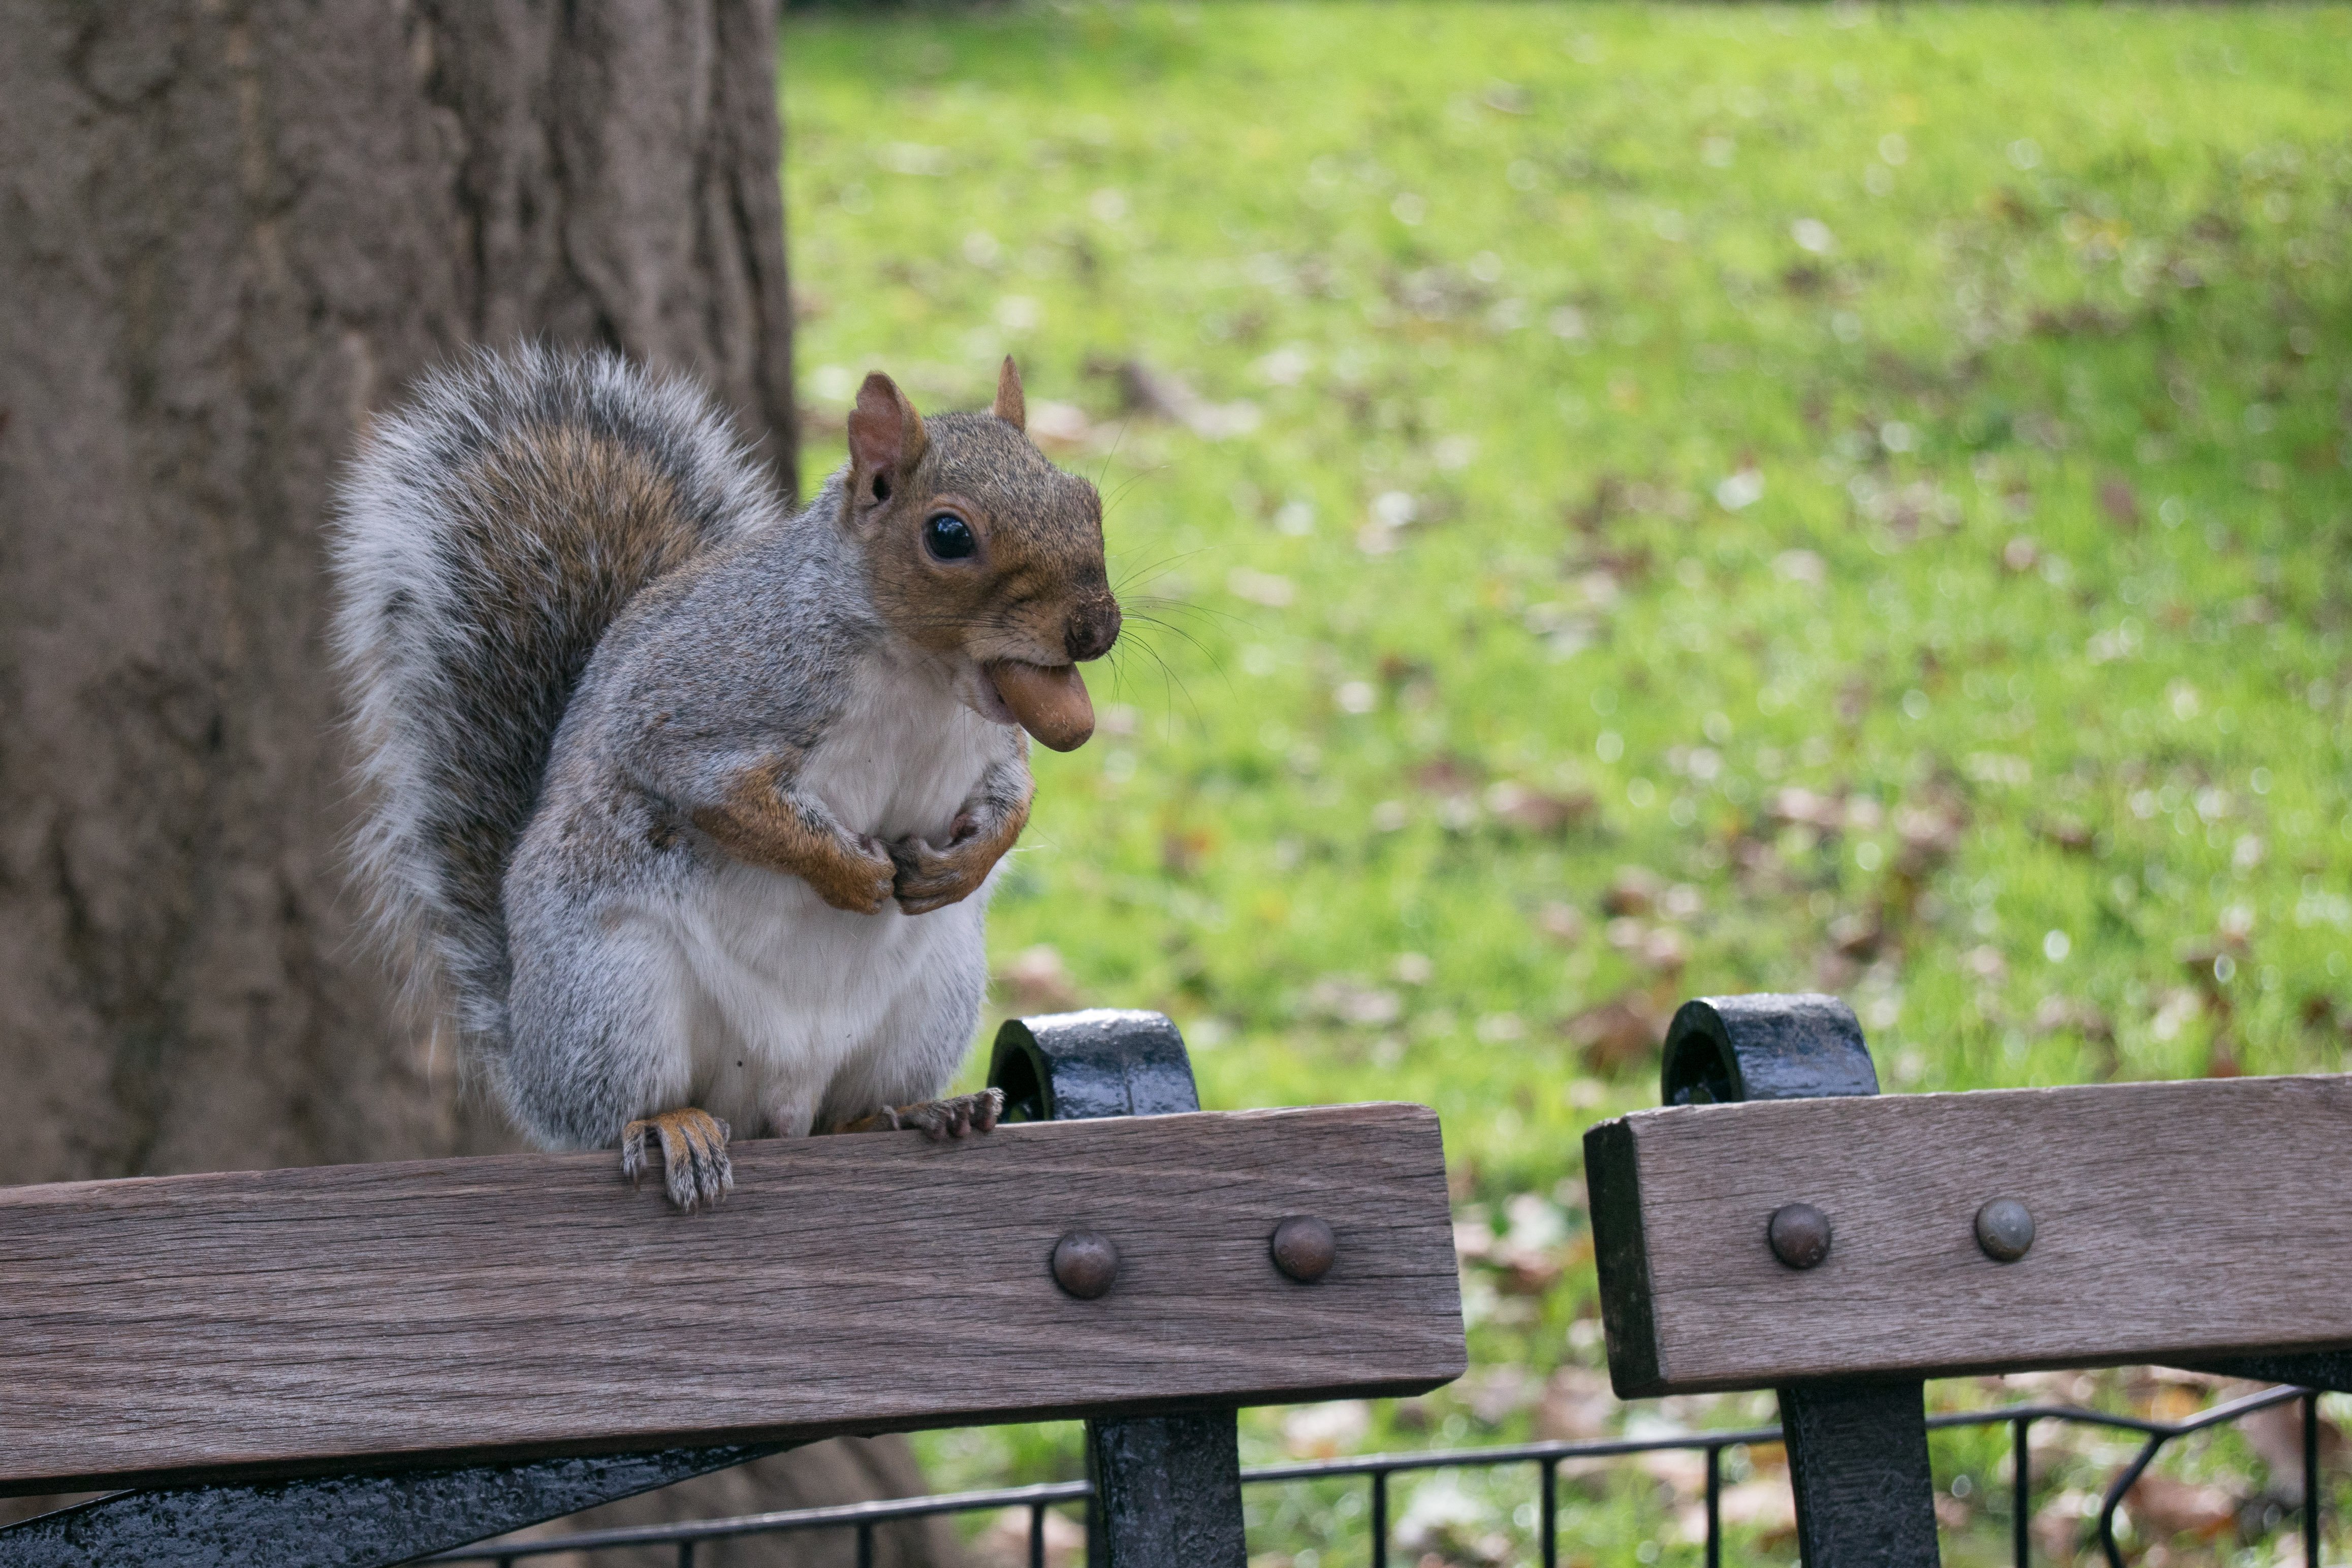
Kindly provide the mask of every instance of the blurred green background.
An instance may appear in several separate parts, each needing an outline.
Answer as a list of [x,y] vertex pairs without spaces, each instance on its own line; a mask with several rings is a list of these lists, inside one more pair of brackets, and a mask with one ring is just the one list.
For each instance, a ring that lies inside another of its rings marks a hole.
[[[2352,16],[2340,9],[1715,8],[1097,5],[958,14],[793,14],[785,33],[788,191],[810,488],[841,458],[841,415],[866,370],[887,368],[926,409],[985,403],[1001,353],[1019,357],[1040,444],[1100,484],[1129,633],[1093,684],[1102,727],[1079,754],[1040,757],[1037,812],[993,907],[998,1008],[1157,1007],[1182,1023],[1211,1107],[1412,1098],[1444,1115],[1475,1373],[1428,1400],[1253,1416],[1251,1458],[1769,1417],[1769,1399],[1618,1408],[1601,1375],[1577,1143],[1593,1119],[1655,1102],[1656,1039],[1680,998],[1743,989],[1832,989],[1855,1006],[1890,1090],[2343,1069],[2352,1026],[2352,810],[2347,770],[2352,531]],[[1654,1464],[1567,1481],[1577,1552],[1685,1561],[1689,1477]],[[1499,1562],[1527,1551],[1524,1476],[1430,1485],[1403,1506],[1402,1561]],[[1297,1568],[1364,1560],[1353,1490],[1255,1496],[1253,1546]],[[931,1438],[933,1480],[959,1484],[1071,1474],[1075,1433],[1047,1427]],[[1955,1562],[2005,1542],[2000,1440],[1940,1447]],[[2053,1431],[2043,1546],[2066,1552],[2106,1449]],[[2262,1443],[2232,1434],[2168,1464],[2185,1488],[2264,1485]],[[1788,1555],[1768,1454],[1746,1457],[1741,1551]],[[2109,1375],[2057,1392],[2148,1408],[2205,1397],[2196,1385]],[[2188,1521],[2172,1560],[2242,1549]],[[1937,1387],[1946,1404],[2014,1396],[2011,1384]]]

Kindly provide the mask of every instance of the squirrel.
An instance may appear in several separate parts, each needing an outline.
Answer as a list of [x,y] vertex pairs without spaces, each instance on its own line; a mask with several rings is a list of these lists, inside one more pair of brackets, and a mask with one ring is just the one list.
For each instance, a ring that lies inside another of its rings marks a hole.
[[612,354],[528,347],[475,356],[422,378],[406,406],[373,423],[341,479],[330,539],[335,644],[348,677],[364,807],[355,856],[381,927],[444,980],[457,1031],[520,1130],[543,1148],[618,1148],[634,1182],[657,1143],[669,1200],[688,1213],[732,1189],[730,1137],[909,1126],[943,1139],[994,1126],[1000,1093],[939,1097],[972,1037],[986,982],[982,917],[993,871],[1024,828],[1034,791],[1025,736],[1066,751],[1088,738],[1093,711],[1077,664],[1110,651],[1122,620],[1107,576],[1099,493],[1046,459],[1026,436],[1021,378],[1008,356],[990,411],[922,417],[887,374],[868,374],[847,418],[848,461],[797,516],[707,393]]

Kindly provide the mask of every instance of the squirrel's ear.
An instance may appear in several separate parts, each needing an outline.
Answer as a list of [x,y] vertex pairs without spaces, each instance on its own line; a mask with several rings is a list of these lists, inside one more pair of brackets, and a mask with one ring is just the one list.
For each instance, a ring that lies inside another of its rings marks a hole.
[[1025,402],[1019,372],[1012,356],[1006,355],[1002,365],[992,411],[996,417],[1011,424],[1017,430],[1025,430]]
[[916,410],[888,376],[877,371],[866,376],[847,422],[853,496],[859,504],[887,501],[900,479],[912,471],[927,447],[927,434]]

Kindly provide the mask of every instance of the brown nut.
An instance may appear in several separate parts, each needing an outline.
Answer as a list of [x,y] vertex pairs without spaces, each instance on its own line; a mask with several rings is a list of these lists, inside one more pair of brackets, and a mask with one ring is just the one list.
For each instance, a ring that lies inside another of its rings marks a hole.
[[1096,1232],[1073,1229],[1058,1239],[1051,1255],[1051,1270],[1057,1284],[1071,1296],[1083,1300],[1095,1300],[1108,1292],[1116,1280],[1119,1260],[1117,1247],[1107,1238]]
[[1328,1272],[1336,1260],[1336,1238],[1328,1223],[1313,1216],[1292,1216],[1281,1220],[1271,1234],[1269,1247],[1275,1265],[1286,1276],[1302,1283],[1313,1283]]
[[1056,751],[1074,750],[1090,737],[1095,723],[1090,696],[1076,664],[1047,667],[1013,661],[993,661],[983,666],[998,695],[1024,729],[1041,743]]

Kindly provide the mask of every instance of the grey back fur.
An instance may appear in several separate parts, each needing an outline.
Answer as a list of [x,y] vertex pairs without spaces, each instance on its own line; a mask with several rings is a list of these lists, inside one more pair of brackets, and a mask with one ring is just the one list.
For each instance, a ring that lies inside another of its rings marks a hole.
[[608,352],[576,353],[530,345],[504,354],[482,351],[421,382],[407,406],[378,421],[340,486],[331,548],[338,596],[333,638],[351,685],[365,813],[356,842],[360,867],[385,935],[414,949],[419,978],[438,968],[467,1037],[500,1036],[510,971],[500,887],[516,843],[540,797],[553,737],[593,652],[633,596],[718,546],[784,521],[776,485],[707,395],[688,382],[656,377]]

